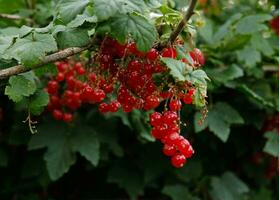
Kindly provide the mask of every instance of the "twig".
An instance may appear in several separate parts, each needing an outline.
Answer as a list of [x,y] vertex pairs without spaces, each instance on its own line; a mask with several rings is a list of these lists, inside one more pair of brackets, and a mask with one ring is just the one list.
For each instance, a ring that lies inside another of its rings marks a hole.
[[38,68],[46,64],[60,60],[64,59],[68,57],[79,53],[91,47],[91,45],[88,45],[88,46],[80,48],[81,47],[73,47],[65,49],[53,54],[46,56],[40,63],[36,65],[31,68],[21,65],[14,66],[6,69],[0,70],[0,80],[3,79],[10,77],[10,76],[18,74]]
[[10,14],[0,13],[0,18],[8,19],[13,20],[24,20],[29,22],[32,21],[30,18],[24,18],[18,15],[14,15]]
[[185,26],[191,17],[194,13],[194,10],[197,3],[197,0],[190,0],[190,3],[186,13],[185,14],[183,18],[172,32],[168,40],[164,43],[160,45],[164,47],[170,44],[173,44],[178,36]]

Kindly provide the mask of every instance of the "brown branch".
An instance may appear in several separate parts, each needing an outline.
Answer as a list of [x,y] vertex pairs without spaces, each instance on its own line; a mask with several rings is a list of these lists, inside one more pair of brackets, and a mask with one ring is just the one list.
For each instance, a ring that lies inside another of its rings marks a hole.
[[24,18],[18,15],[9,14],[1,13],[0,14],[0,18],[8,19],[13,20],[24,20],[29,22],[32,21],[30,18]]
[[197,0],[190,0],[190,3],[186,13],[185,14],[183,18],[172,32],[168,40],[160,46],[164,46],[164,47],[170,44],[173,44],[178,36],[185,26],[191,17],[194,13],[194,10],[197,3]]
[[0,70],[0,80],[3,79],[7,78],[13,75],[15,75],[32,70],[40,67],[46,64],[60,60],[64,59],[68,57],[79,53],[91,47],[91,45],[89,45],[85,47],[73,47],[65,49],[47,56],[38,64],[34,66],[31,68],[26,67],[22,65],[19,65],[11,67],[6,69]]

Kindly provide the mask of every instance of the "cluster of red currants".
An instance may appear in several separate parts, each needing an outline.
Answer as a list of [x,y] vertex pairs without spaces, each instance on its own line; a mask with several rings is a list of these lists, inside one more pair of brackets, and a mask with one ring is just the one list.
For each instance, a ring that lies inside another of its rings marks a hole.
[[[56,77],[49,81],[46,89],[50,96],[50,101],[48,109],[56,120],[62,120],[70,123],[73,119],[73,112],[80,107],[83,103],[92,104],[98,104],[98,108],[101,113],[116,112],[121,108],[125,112],[130,112],[135,109],[149,111],[157,108],[164,101],[169,109],[165,109],[163,115],[156,112],[152,114],[150,125],[154,126],[152,134],[156,139],[160,139],[165,145],[164,150],[165,154],[172,157],[172,164],[176,167],[182,167],[186,161],[186,158],[191,157],[194,151],[188,141],[180,135],[180,121],[177,114],[182,107],[182,103],[187,104],[192,104],[195,89],[193,85],[186,81],[181,83],[170,78],[168,69],[160,60],[161,57],[165,57],[177,59],[177,54],[176,49],[171,47],[164,48],[161,52],[154,48],[150,49],[147,53],[140,52],[133,41],[126,44],[119,44],[117,41],[110,38],[105,38],[96,52],[92,53],[91,61],[87,63],[88,67],[86,69],[80,62],[70,61],[63,61],[55,63],[58,71]],[[203,55],[199,49],[195,49],[188,53],[193,61],[189,62],[185,58],[181,60],[189,65],[191,62],[193,68],[203,65],[205,61]],[[161,117],[160,123],[155,120],[154,116]]]
[[270,22],[269,22],[272,29],[279,35],[279,16],[274,17],[271,21],[270,19]]
[[180,135],[180,129],[179,118],[177,112],[173,111],[164,111],[162,115],[160,112],[155,112],[150,115],[150,123],[153,127],[151,132],[153,137],[161,141],[164,145],[163,149],[163,153],[167,156],[171,157],[171,162],[174,167],[178,168],[183,167],[186,162],[186,159],[191,157],[195,153],[191,145],[187,139]]

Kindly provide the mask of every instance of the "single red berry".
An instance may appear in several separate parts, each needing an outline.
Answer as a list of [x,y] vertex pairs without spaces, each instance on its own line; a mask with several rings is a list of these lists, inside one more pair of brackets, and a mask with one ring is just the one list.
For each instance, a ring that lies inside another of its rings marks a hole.
[[106,96],[105,92],[101,89],[95,89],[92,94],[92,100],[95,102],[101,102]]
[[205,59],[203,54],[200,49],[194,48],[196,49],[192,49],[194,50],[190,52],[189,53],[194,62],[194,65],[198,66],[206,64],[205,63]]
[[162,57],[172,58],[176,58],[177,56],[176,50],[174,48],[170,47],[168,48],[163,49],[163,51],[161,55],[162,55]]
[[165,111],[163,114],[163,118],[162,118],[165,123],[170,124],[174,123],[178,120],[178,116],[176,112],[172,111]]
[[176,149],[174,145],[171,145],[165,144],[163,148],[163,151],[164,155],[169,156],[174,156],[176,153]]
[[162,114],[158,112],[153,112],[155,113],[150,114],[149,119],[150,117],[150,124],[153,126],[157,126],[162,123],[161,118],[162,118]]
[[100,113],[105,113],[109,111],[109,105],[108,104],[103,102],[103,103],[100,104],[98,108]]
[[169,107],[171,111],[179,111],[181,109],[182,105],[180,100],[176,99],[172,100],[171,100],[169,104]]
[[63,121],[66,122],[72,122],[73,120],[73,115],[70,113],[64,113],[63,116]]
[[192,104],[193,100],[192,95],[186,94],[184,95],[183,95],[182,99],[185,104]]
[[82,67],[78,67],[80,68],[76,68],[76,72],[80,75],[84,75],[86,72],[86,70]]
[[172,155],[171,161],[172,165],[177,168],[179,168],[183,167],[186,162],[186,157],[182,154],[179,153],[177,154],[173,156]]
[[58,92],[59,86],[58,82],[53,80],[51,81],[49,81],[47,86],[47,90],[49,94],[56,94]]
[[159,106],[160,105],[160,101],[159,97],[158,97],[154,95],[152,95],[148,96],[145,100],[145,102],[144,109],[146,110],[150,110],[155,108]]
[[56,77],[56,81],[60,82],[64,80],[65,76],[64,77],[64,73],[60,72],[58,72]]
[[109,106],[109,111],[112,112],[117,112],[118,110],[121,106],[121,105],[116,99],[114,102],[113,100]]
[[153,61],[157,59],[159,55],[159,52],[155,49],[153,48],[151,49],[147,52],[146,57],[148,60]]
[[63,114],[61,110],[56,109],[54,110],[53,110],[52,114],[54,118],[54,119],[58,120],[62,120],[63,118]]

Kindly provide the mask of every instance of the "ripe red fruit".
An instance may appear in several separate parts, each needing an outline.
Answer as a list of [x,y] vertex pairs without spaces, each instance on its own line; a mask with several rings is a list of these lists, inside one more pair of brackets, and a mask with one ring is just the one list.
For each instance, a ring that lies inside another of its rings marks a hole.
[[76,67],[76,72],[80,75],[84,75],[86,72],[86,70],[82,67],[78,67],[77,69]]
[[157,59],[159,55],[159,52],[155,49],[153,48],[151,49],[147,52],[146,57],[148,60],[153,61]]
[[106,95],[104,91],[100,89],[95,89],[92,94],[92,99],[90,99],[94,102],[101,102],[103,99],[104,101],[104,99]]
[[56,81],[60,82],[64,80],[65,76],[64,77],[64,73],[60,72],[58,72],[56,77]]
[[175,49],[171,47],[163,49],[163,51],[161,55],[163,56],[161,57],[173,58],[173,59],[177,57],[177,54]]
[[192,104],[193,100],[192,95],[186,94],[184,95],[183,95],[182,99],[185,104]]
[[175,123],[176,121],[177,119],[178,121],[178,116],[176,112],[172,111],[167,111],[163,113],[163,121],[168,124]]
[[114,102],[113,100],[109,106],[109,111],[112,112],[117,112],[118,110],[121,106],[121,104],[116,100],[114,100]]
[[72,122],[73,120],[73,115],[70,113],[64,113],[63,116],[63,121],[66,122]]
[[49,94],[56,94],[58,92],[59,86],[59,85],[57,81],[49,81],[47,86],[47,90]]
[[56,109],[54,110],[53,110],[52,114],[54,118],[54,119],[58,120],[62,120],[63,118],[63,114],[61,110]]
[[177,100],[173,99],[175,100],[171,100],[169,104],[169,107],[171,111],[179,111],[181,109],[182,105],[180,100],[176,99]]
[[163,148],[163,151],[164,155],[169,156],[174,156],[176,153],[176,149],[174,145],[171,145],[165,144]]
[[205,59],[203,53],[199,50],[201,49],[194,48],[196,49],[192,49],[194,50],[190,52],[189,53],[194,62],[194,65],[198,66],[206,64],[205,63]]
[[186,157],[182,154],[179,153],[177,154],[173,156],[172,155],[171,161],[172,165],[177,168],[179,168],[183,167],[186,162]]
[[153,126],[157,126],[162,123],[161,118],[162,118],[162,114],[158,112],[153,112],[155,113],[150,114],[149,118],[150,116],[150,124]]
[[159,106],[160,105],[160,101],[159,97],[152,95],[148,96],[145,100],[145,102],[144,109],[147,110],[153,109]]
[[103,102],[103,103],[100,104],[98,108],[99,112],[102,113],[107,113],[109,110],[109,105],[108,104]]

